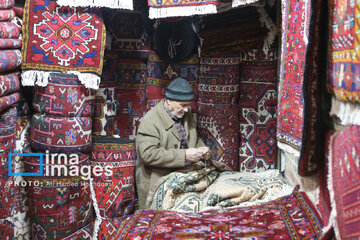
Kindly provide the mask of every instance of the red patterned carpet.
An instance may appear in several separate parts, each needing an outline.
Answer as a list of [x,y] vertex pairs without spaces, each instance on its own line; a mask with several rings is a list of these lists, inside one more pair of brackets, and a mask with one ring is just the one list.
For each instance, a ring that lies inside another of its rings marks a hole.
[[240,208],[227,209],[222,211],[218,210],[214,210],[203,212],[197,214],[166,211],[140,210],[123,222],[117,232],[116,239],[219,239],[319,239],[321,232],[321,225],[318,218],[310,206],[308,198],[295,188],[292,194],[263,205]]

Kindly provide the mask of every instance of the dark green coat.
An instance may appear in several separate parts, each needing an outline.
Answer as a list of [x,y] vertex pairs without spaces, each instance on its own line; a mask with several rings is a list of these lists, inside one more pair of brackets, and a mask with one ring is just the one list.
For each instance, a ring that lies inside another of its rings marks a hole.
[[[177,169],[185,167],[185,149],[180,149],[180,139],[174,122],[164,108],[163,104],[164,100],[162,100],[143,117],[139,126],[136,141],[136,150],[137,154],[136,169],[136,183],[140,209],[144,209],[146,201],[146,197],[151,186],[155,184],[160,177],[164,176]],[[189,148],[205,147],[205,145],[202,140],[197,136],[196,125],[191,113],[187,112],[184,117],[184,126],[187,138],[187,143]]]

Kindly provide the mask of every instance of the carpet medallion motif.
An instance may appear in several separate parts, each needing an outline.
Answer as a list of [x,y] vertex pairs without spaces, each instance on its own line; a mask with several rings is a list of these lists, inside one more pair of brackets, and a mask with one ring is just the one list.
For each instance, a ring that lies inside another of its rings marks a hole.
[[277,101],[276,73],[277,63],[276,50],[272,48],[267,56],[262,49],[249,49],[241,52],[240,73],[240,95],[239,99],[240,129],[239,171],[257,172],[275,168],[277,151],[276,140],[276,123]]
[[75,71],[81,82],[88,87],[97,89],[99,86],[103,63],[103,58],[105,43],[105,30],[100,9],[94,8],[81,8],[61,7],[57,5],[55,1],[31,0],[25,6],[23,33],[23,40],[22,53],[24,58],[22,66],[23,72],[23,85],[34,85],[35,80],[37,85],[46,86],[47,82],[47,74],[41,71],[66,72]]

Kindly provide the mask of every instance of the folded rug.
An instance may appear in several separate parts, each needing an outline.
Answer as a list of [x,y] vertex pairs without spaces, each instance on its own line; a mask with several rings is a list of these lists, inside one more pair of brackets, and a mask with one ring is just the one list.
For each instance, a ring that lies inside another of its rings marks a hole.
[[48,85],[45,87],[35,86],[35,93],[33,101],[33,109],[39,113],[52,116],[73,117],[92,117],[94,111],[95,99],[95,90],[86,88],[78,79],[77,75],[62,73],[53,73],[49,75]]
[[0,0],[0,9],[8,9],[13,7],[15,3],[15,0]]
[[[20,35],[20,31],[18,27],[18,26],[11,22],[0,22],[0,38],[5,39],[18,39]],[[0,13],[1,15],[1,11]]]
[[270,201],[291,193],[292,188],[286,184],[280,173],[276,170],[270,170],[265,173],[242,173],[230,171],[219,164],[219,162],[208,161],[206,166],[201,162],[185,169],[174,172],[160,179],[149,192],[147,199],[147,203],[150,209],[163,210],[174,210],[190,212],[198,212],[210,207],[228,207],[235,206],[239,204],[253,202],[257,200]]
[[87,87],[96,89],[99,87],[101,74],[103,65],[103,59],[105,43],[105,28],[102,19],[101,10],[96,8],[81,8],[61,7],[57,5],[55,1],[35,0],[28,0],[25,5],[23,41],[22,50],[23,57],[22,70],[22,84],[25,86],[32,86],[35,84],[43,87],[47,85],[50,72],[67,72],[77,75],[81,83]]
[[[13,153],[15,148],[15,131],[14,133],[5,135],[0,135],[0,143],[1,147],[0,158],[0,187],[2,190],[0,193],[0,219],[4,219],[12,216],[12,212],[14,200],[14,180],[13,176],[8,176],[9,166],[8,161],[9,153]],[[13,168],[13,164],[11,162],[12,166]]]
[[218,0],[194,0],[190,1],[186,0],[172,0],[164,1],[152,0],[148,0],[149,10],[149,18],[165,18],[170,17],[189,16],[203,14],[217,13],[216,5]]
[[16,107],[13,107],[6,110],[1,111],[0,114],[0,136],[8,136],[13,134],[16,133],[16,126],[17,124],[16,119],[17,111]]
[[24,9],[23,5],[21,4],[17,4],[13,7],[14,13],[15,11],[16,16],[21,17],[23,17]]
[[[26,238],[26,237],[30,238],[31,228],[28,213],[28,200],[26,194],[26,188],[22,184],[23,181],[25,181],[23,176],[14,176],[14,205],[13,209],[14,229],[14,238],[17,239],[22,237]],[[28,104],[27,99],[21,98],[16,106],[17,110],[16,123],[15,150],[19,153],[23,153],[24,149],[29,148],[30,138],[30,123],[31,111]],[[12,172],[21,173],[19,172],[24,172],[24,166],[23,157],[19,156],[14,158]]]
[[295,189],[292,193],[276,200],[265,203],[261,205],[247,207],[205,211],[200,213],[187,213],[170,211],[148,210],[138,210],[121,224],[116,235],[113,239],[280,239],[320,239],[321,235],[321,223],[319,222],[317,214],[306,194]]
[[10,21],[15,17],[15,11],[12,9],[1,9],[0,12],[0,20],[1,22]]
[[15,69],[21,65],[22,61],[22,56],[20,50],[4,50],[0,51],[0,73],[3,72],[11,71]]
[[[43,154],[43,163],[41,166],[39,156],[24,156],[25,173],[39,173],[42,166],[43,176],[28,176],[24,178],[28,183],[28,191],[27,195],[29,203],[29,216],[31,224],[31,231],[32,239],[62,239],[75,233],[85,227],[93,221],[93,215],[92,202],[89,185],[90,181],[85,179],[90,178],[91,174],[89,170],[89,161],[90,155],[76,152],[75,151],[70,154],[62,154],[66,157],[60,157],[57,153],[53,155]],[[48,218],[59,224],[49,224]],[[82,168],[88,167],[85,175]],[[32,152],[29,148],[24,152]]]
[[73,151],[89,152],[91,148],[92,134],[92,120],[88,117],[59,117],[34,114],[31,121],[31,147],[36,150],[43,151],[48,150],[51,152],[75,152]]
[[[36,177],[27,177],[25,178],[33,184],[28,188],[29,210],[29,215],[32,229],[31,231],[32,239],[46,240],[49,239],[63,239],[74,234],[79,231],[83,231],[82,229],[92,223],[93,219],[93,215],[92,202],[89,187],[89,181],[80,180],[74,177],[70,178],[62,178],[52,179]],[[40,186],[36,186],[32,185],[37,182]],[[49,224],[49,218],[53,223],[55,224]],[[76,239],[70,237],[67,239]]]
[[16,92],[12,94],[6,96],[0,97],[0,111],[2,111],[9,108],[10,107],[15,106],[18,102],[20,98],[20,93],[18,92]]
[[20,83],[19,79],[20,73],[18,72],[13,72],[15,73],[11,73],[4,75],[0,75],[0,97],[3,96],[4,96],[20,91]]
[[21,48],[22,40],[20,39],[0,39],[0,49],[19,49]]

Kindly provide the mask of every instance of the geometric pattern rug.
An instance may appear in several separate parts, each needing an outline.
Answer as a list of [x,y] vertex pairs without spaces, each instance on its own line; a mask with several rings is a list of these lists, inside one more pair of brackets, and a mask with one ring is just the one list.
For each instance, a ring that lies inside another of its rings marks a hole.
[[[301,145],[303,135],[304,115],[304,101],[302,93],[302,88],[304,80],[304,75],[306,63],[306,53],[308,46],[306,39],[309,34],[309,29],[311,13],[310,2],[303,0],[298,2],[292,1],[282,1],[282,24],[283,32],[281,52],[280,81],[279,94],[278,113],[277,138],[279,147],[298,156],[300,155]],[[303,19],[303,21],[293,21],[293,19]],[[307,24],[306,27],[302,25]]]
[[329,145],[329,172],[328,185],[330,194],[332,209],[330,223],[332,221],[337,239],[360,239],[360,179],[360,160],[359,156],[360,152],[360,126],[352,125],[347,128],[333,135]]
[[272,49],[267,56],[262,49],[249,49],[241,52],[240,75],[240,97],[239,102],[240,130],[239,167],[239,171],[258,172],[275,168],[277,152],[276,139],[276,123],[277,101],[276,70],[277,65],[276,58],[276,49]]
[[225,55],[220,55],[212,57],[200,59],[199,83],[197,105],[198,105],[197,124],[197,128],[206,145],[210,147],[211,153],[211,159],[225,163],[234,171],[238,171],[239,145],[239,56],[237,52]]
[[159,210],[138,210],[123,222],[117,232],[116,239],[319,239],[321,234],[321,225],[318,217],[314,211],[310,201],[306,195],[294,189],[293,193],[289,195],[261,205],[239,208],[231,208],[220,210],[211,210],[198,213],[188,213]]
[[358,32],[360,29],[359,4],[349,0],[336,1],[332,0],[329,3],[329,34],[328,51],[329,55],[328,62],[328,68],[327,89],[331,92],[340,100],[347,102],[360,102],[360,80],[359,76],[360,72],[360,57],[358,49],[359,47],[360,41],[358,37]]
[[[134,142],[131,140],[130,140],[108,136],[104,137],[94,137],[93,144],[93,150],[91,156],[91,164],[93,169],[101,167],[106,169],[100,174],[93,174],[94,182],[93,180],[97,204],[101,217],[114,218],[122,217],[130,215],[134,211],[135,193],[134,185],[135,162],[136,156]],[[110,170],[113,171],[109,173]]]
[[298,172],[300,176],[306,176],[314,174],[318,166],[322,148],[319,144],[322,143],[321,139],[326,139],[319,136],[320,112],[320,99],[321,83],[319,80],[324,76],[320,76],[322,69],[320,65],[321,56],[320,45],[320,32],[322,15],[322,0],[307,1],[303,0],[299,1],[282,1],[282,38],[279,91],[277,123],[277,144],[279,148],[299,158],[299,163]]
[[29,0],[25,5],[24,13],[23,38],[22,52],[23,56],[22,71],[22,80],[24,86],[32,86],[35,84],[43,87],[47,85],[48,81],[47,77],[50,72],[68,72],[72,71],[86,87],[91,88],[98,89],[103,66],[103,60],[106,36],[105,29],[103,22],[101,9],[93,8],[76,8],[64,6],[59,6],[55,1],[33,0]]
[[146,100],[145,85],[147,69],[146,60],[128,59],[118,59],[118,63],[119,69],[117,72],[117,84],[116,93],[119,106],[118,119],[118,126],[120,137],[123,138],[135,139],[138,126],[143,115],[146,111]]

